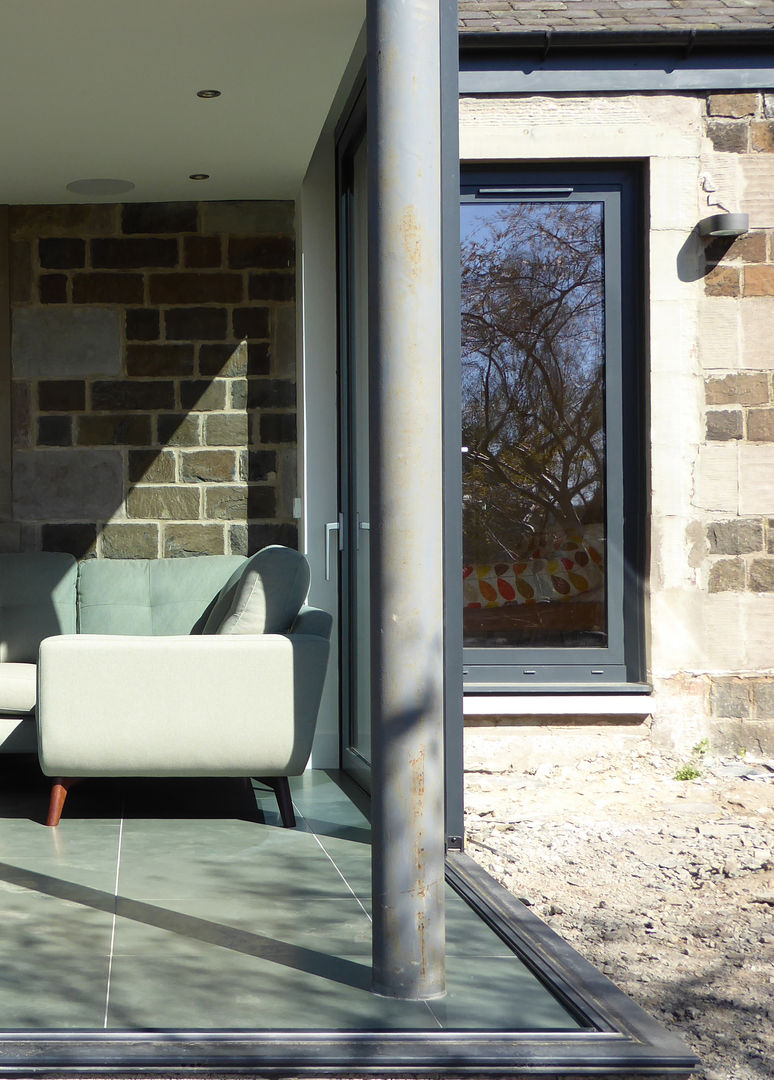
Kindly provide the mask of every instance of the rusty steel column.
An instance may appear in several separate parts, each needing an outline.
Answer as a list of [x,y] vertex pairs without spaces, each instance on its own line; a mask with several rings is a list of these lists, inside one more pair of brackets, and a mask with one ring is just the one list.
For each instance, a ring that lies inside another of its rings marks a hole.
[[445,986],[444,858],[442,444],[442,350],[440,84],[439,0],[368,0],[369,377],[370,383],[372,782],[373,842],[373,989],[382,996],[424,1000],[443,994]]

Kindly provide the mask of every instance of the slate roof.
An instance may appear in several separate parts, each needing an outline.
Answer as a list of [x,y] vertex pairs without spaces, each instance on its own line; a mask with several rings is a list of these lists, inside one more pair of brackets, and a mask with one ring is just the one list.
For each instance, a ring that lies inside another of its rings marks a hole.
[[459,0],[459,27],[461,33],[521,33],[541,31],[612,32],[660,31],[664,32],[715,31],[750,31],[771,29],[774,25],[774,0]]

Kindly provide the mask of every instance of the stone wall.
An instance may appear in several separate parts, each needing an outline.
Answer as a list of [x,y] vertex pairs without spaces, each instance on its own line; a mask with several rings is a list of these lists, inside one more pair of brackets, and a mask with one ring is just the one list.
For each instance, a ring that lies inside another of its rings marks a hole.
[[150,557],[251,552],[270,542],[298,544],[292,504],[296,489],[295,253],[292,202],[18,206],[10,211],[13,402],[13,523],[2,528],[5,547],[69,551],[80,557]]
[[[708,735],[727,750],[774,754],[774,443],[774,96],[764,92],[463,97],[459,109],[462,160],[552,161],[641,160],[648,177],[646,311],[650,433],[646,448],[651,479],[646,503],[650,558],[646,581],[648,678],[655,690],[643,703],[643,731],[685,749]],[[723,210],[749,213],[750,232],[734,242],[700,238],[698,221]],[[580,739],[586,724],[577,722]]]

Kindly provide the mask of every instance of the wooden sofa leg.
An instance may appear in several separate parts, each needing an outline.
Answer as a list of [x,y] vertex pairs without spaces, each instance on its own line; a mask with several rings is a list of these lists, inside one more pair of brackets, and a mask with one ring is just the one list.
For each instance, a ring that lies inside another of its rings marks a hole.
[[57,826],[60,820],[67,795],[69,790],[74,784],[78,782],[78,778],[64,777],[59,777],[54,780],[52,785],[47,819],[45,824],[50,827]]
[[278,777],[261,777],[256,779],[272,788],[276,797],[283,826],[287,828],[294,828],[296,824],[288,778],[284,776]]

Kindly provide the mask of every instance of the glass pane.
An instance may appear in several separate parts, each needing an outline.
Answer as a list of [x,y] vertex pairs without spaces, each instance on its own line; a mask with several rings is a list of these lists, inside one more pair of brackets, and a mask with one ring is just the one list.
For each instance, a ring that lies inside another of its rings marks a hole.
[[604,414],[605,379],[603,206],[600,202],[535,202],[463,203],[461,210],[462,272],[463,602],[464,643],[473,647],[607,647],[605,560],[605,447]]

